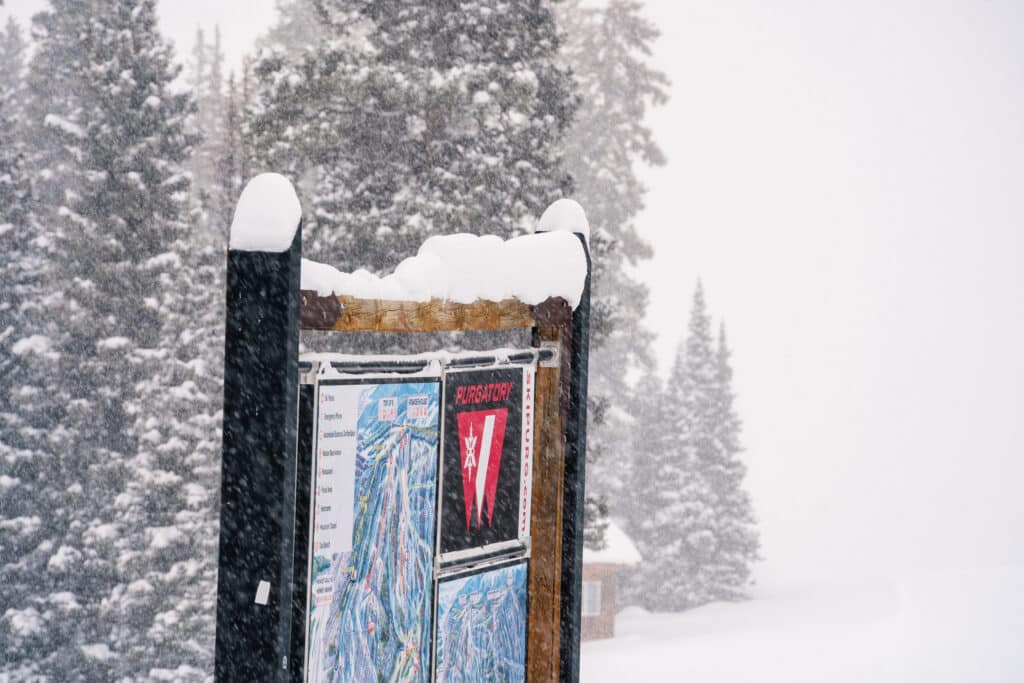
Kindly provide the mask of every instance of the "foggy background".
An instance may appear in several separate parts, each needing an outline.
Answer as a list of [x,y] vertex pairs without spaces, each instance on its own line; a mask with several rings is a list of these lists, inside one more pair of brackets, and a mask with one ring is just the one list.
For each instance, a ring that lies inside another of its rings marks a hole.
[[1024,6],[1013,2],[708,2],[647,2],[647,11],[663,32],[654,61],[673,78],[672,101],[650,118],[670,164],[649,174],[649,211],[638,222],[657,250],[643,274],[653,293],[648,319],[660,333],[657,349],[666,370],[684,324],[679,293],[702,276],[712,308],[726,317],[735,347],[736,385],[750,472],[747,482],[760,518],[767,573],[884,574],[1024,560],[1021,496],[1024,388],[1024,278],[1020,270],[1024,249],[1024,51],[1021,47]]
[[[747,481],[758,514],[766,562],[757,576],[925,573],[955,566],[993,566],[1024,561],[1019,529],[1024,521],[1021,411],[1024,404],[1024,285],[1019,263],[1024,252],[1024,106],[1023,6],[1014,2],[832,1],[648,0],[645,12],[663,32],[652,63],[672,78],[671,102],[648,118],[670,161],[664,168],[644,171],[651,190],[639,226],[656,251],[639,273],[652,290],[648,321],[656,332],[660,365],[667,372],[684,329],[693,283],[702,277],[711,309],[725,317],[734,349],[735,383],[750,471]],[[176,0],[158,5],[164,30],[176,43],[179,61],[187,59],[197,28],[220,27],[230,67],[274,19],[273,0]],[[25,26],[42,1],[8,0],[0,18],[14,13]]]

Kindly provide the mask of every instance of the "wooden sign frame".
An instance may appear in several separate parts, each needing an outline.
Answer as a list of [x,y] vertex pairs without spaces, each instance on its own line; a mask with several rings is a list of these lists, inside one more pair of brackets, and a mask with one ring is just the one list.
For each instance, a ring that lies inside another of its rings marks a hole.
[[292,596],[296,589],[292,561],[296,536],[294,514],[297,492],[298,339],[300,330],[395,333],[531,329],[533,346],[558,349],[556,364],[541,363],[536,372],[527,679],[532,682],[578,681],[579,666],[590,300],[590,257],[586,236],[578,235],[587,260],[587,275],[581,298],[575,309],[559,297],[532,306],[516,300],[462,304],[438,300],[423,302],[368,300],[344,296],[324,296],[300,288],[301,222],[289,250],[279,253],[232,251],[228,253],[223,451],[215,672],[217,680],[298,681],[291,645],[295,619]]

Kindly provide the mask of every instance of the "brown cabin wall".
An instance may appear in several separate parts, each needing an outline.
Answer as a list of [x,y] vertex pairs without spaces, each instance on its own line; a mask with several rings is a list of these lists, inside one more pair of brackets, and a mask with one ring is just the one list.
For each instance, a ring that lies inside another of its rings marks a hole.
[[583,582],[596,581],[601,583],[601,605],[600,614],[592,616],[582,616],[581,621],[581,639],[585,641],[613,637],[615,632],[615,617],[618,610],[618,573],[624,568],[618,565],[602,564],[583,564]]

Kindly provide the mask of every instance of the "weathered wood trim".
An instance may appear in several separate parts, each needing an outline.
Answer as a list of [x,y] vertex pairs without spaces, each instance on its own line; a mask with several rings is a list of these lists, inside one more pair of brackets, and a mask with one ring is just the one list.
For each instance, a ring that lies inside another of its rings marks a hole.
[[571,308],[561,299],[549,299],[534,307],[513,299],[498,302],[482,301],[465,304],[436,299],[425,302],[360,299],[344,295],[323,297],[311,290],[301,290],[300,329],[345,332],[376,332],[399,333],[465,331],[484,331],[531,328],[539,324],[560,324],[572,318]]
[[539,327],[553,327],[566,326],[570,324],[572,319],[573,310],[564,299],[558,298],[549,298],[540,304],[534,307],[535,324]]
[[300,290],[300,330],[331,330],[342,315],[342,305],[336,296],[319,296],[315,290]]
[[[535,415],[535,451],[531,524],[531,555],[529,587],[528,679],[532,683],[552,683],[559,680],[560,625],[561,609],[560,591],[562,554],[562,521],[566,413],[569,370],[569,343],[570,317],[557,324],[539,325],[534,331],[534,345],[539,346],[540,342],[555,341],[561,345],[560,367],[537,369]],[[550,321],[561,316],[546,318]],[[550,312],[558,312],[555,306]]]

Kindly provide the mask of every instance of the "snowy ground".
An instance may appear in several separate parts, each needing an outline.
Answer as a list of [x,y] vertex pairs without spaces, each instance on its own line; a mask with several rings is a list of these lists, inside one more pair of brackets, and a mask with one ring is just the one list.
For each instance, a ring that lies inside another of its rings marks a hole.
[[629,607],[618,616],[616,638],[583,643],[581,680],[585,683],[641,681],[706,682],[871,683],[995,683],[1024,681],[1024,566],[857,583],[768,582],[756,591],[754,600],[740,604],[714,604],[682,614],[653,614]]

